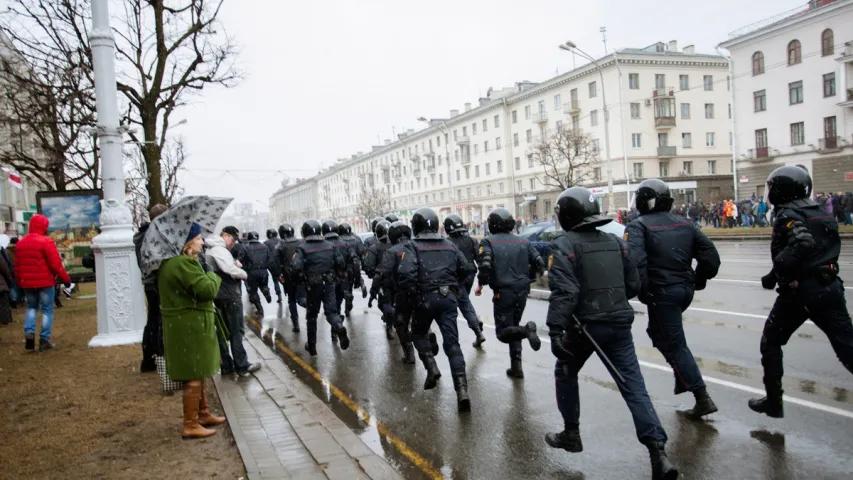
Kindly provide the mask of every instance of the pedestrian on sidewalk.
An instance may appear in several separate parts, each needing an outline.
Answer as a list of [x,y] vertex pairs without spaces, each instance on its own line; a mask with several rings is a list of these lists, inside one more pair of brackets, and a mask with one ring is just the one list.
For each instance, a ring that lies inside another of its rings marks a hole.
[[39,352],[57,347],[50,341],[54,316],[54,303],[56,276],[65,284],[70,284],[70,278],[63,266],[62,261],[54,241],[46,235],[49,227],[49,221],[44,215],[36,214],[29,221],[29,232],[17,243],[14,269],[18,286],[24,290],[27,306],[24,329],[25,335],[25,347],[27,351],[35,351],[35,341],[36,319],[40,307],[42,312],[41,328],[39,342]]
[[160,264],[158,275],[158,288],[161,296],[164,348],[167,373],[172,380],[183,381],[183,408],[184,416],[182,434],[183,438],[199,438],[212,436],[216,431],[205,427],[226,423],[226,418],[214,416],[209,408],[205,386],[205,379],[215,374],[221,363],[216,331],[216,316],[214,302],[222,281],[209,263],[204,268],[197,258],[203,249],[202,230],[200,225],[193,223],[179,254]]
[[[160,298],[157,285],[157,272],[155,271],[146,276],[143,276],[142,280],[147,306],[147,319],[142,338],[142,360],[140,366],[140,372],[156,372],[155,356],[163,356],[162,317],[160,307]],[[135,248],[137,263],[141,270],[142,266],[141,250],[144,237],[150,226],[152,221],[168,209],[164,204],[156,204],[149,210],[149,221],[141,224],[138,231],[133,235],[133,241]]]
[[214,271],[221,280],[221,284],[215,299],[214,304],[221,316],[227,330],[227,343],[225,338],[218,336],[219,347],[221,360],[221,375],[228,375],[235,372],[242,377],[260,369],[261,365],[257,363],[250,363],[243,345],[243,338],[245,329],[243,311],[241,281],[247,280],[247,274],[238,264],[231,254],[230,250],[236,244],[236,236],[229,232],[237,231],[235,227],[225,227],[219,236],[211,236],[204,240],[207,247],[205,254],[207,265],[213,267]]

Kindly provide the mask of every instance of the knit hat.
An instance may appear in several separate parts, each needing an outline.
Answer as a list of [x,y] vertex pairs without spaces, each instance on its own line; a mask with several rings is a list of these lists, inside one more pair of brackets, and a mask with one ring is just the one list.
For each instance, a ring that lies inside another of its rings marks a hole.
[[200,235],[201,235],[202,231],[201,226],[197,223],[193,223],[191,226],[190,230],[185,243],[187,243],[196,237]]
[[236,227],[232,226],[227,226],[222,229],[222,233],[225,233],[230,235],[236,240],[234,241],[239,240],[240,235],[239,231]]

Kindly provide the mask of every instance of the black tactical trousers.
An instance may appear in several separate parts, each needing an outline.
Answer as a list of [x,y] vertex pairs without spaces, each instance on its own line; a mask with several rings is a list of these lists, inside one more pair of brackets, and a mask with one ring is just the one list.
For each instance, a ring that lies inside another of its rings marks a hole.
[[509,344],[510,357],[520,359],[522,350],[522,342],[528,335],[527,329],[520,324],[526,304],[530,288],[519,289],[503,288],[494,293],[493,300],[496,334],[499,341]]
[[808,318],[826,334],[837,357],[846,368],[853,373],[853,325],[847,309],[842,280],[836,279],[826,286],[819,285],[815,280],[801,283],[797,290],[787,287],[778,289],[779,295],[766,321],[761,339],[760,348],[764,370],[764,384],[768,395],[779,395],[782,389],[783,363],[782,346],[786,345],[791,336]]
[[283,285],[285,293],[287,297],[288,305],[290,316],[293,321],[298,321],[297,300],[297,284],[289,281],[285,281]]
[[688,391],[692,392],[705,386],[700,370],[687,344],[682,321],[682,312],[688,308],[693,298],[693,291],[691,287],[683,285],[672,285],[651,294],[647,305],[648,309],[649,321],[647,332],[654,345],[661,353],[673,369],[676,381],[676,395]]
[[403,347],[412,342],[410,328],[411,320],[416,300],[416,293],[409,290],[398,290],[395,295],[394,314],[394,325],[400,342]]
[[281,296],[282,292],[280,285],[281,281],[280,280],[280,272],[274,268],[269,271],[272,281],[274,289],[275,294],[279,297]]
[[142,343],[143,361],[148,367],[155,367],[154,359],[154,355],[163,355],[162,318],[160,306],[160,299],[159,292],[155,286],[146,286],[144,290],[147,303],[147,321],[143,331]]
[[432,356],[432,348],[428,336],[429,329],[434,320],[437,324],[442,336],[443,349],[448,358],[452,374],[465,374],[465,361],[459,342],[457,318],[458,314],[456,293],[450,291],[446,297],[435,291],[422,294],[421,304],[414,309],[411,332],[414,345],[423,360],[426,356]]
[[309,285],[306,290],[307,296],[307,304],[306,319],[308,344],[316,344],[317,330],[317,320],[321,306],[322,306],[327,322],[335,329],[342,325],[341,317],[337,314],[337,310],[335,300],[335,282],[324,283]]
[[250,303],[254,305],[260,305],[260,298],[258,292],[259,289],[268,303],[272,301],[270,291],[268,285],[268,274],[267,270],[253,270],[248,272],[247,285],[248,295]]

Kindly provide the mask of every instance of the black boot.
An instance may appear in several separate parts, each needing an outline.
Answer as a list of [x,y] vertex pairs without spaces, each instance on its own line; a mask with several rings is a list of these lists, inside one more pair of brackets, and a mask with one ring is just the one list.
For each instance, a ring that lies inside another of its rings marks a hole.
[[434,332],[430,331],[428,334],[429,341],[431,346],[431,351],[433,355],[433,356],[438,355],[439,351],[439,347],[436,334]]
[[338,341],[338,337],[334,328],[332,328],[331,333],[331,341],[333,345],[337,345]]
[[294,318],[292,321],[293,323],[292,332],[295,333],[299,333],[300,331],[299,322],[298,324],[298,319]]
[[35,339],[34,334],[26,334],[25,337],[25,350],[29,351],[30,352],[34,352],[35,350]]
[[694,407],[686,412],[690,416],[698,419],[705,415],[717,412],[719,410],[708,393],[705,387],[702,387],[693,392],[695,397],[696,402]]
[[311,343],[306,343],[305,347],[311,356],[316,356],[317,354],[316,345]]
[[283,302],[282,296],[283,295],[279,294],[277,296],[277,302],[278,304],[282,304]]
[[687,389],[684,384],[684,382],[680,380],[678,374],[674,373],[674,395],[678,395],[687,391]]
[[773,418],[784,418],[783,399],[783,392],[780,390],[774,393],[768,392],[767,396],[759,399],[749,399],[748,404],[750,409],[758,413],[763,413]]
[[463,372],[459,374],[454,374],[453,378],[454,388],[456,390],[457,398],[457,407],[459,412],[471,411],[470,401],[467,389],[467,379],[466,374]]
[[429,390],[435,388],[438,380],[441,376],[441,374],[433,355],[425,354],[420,356],[427,371],[426,379],[424,385],[424,390]]
[[367,290],[365,285],[363,283],[360,288],[361,288],[362,298],[367,298]]
[[39,344],[38,348],[40,352],[43,351],[51,350],[56,348],[56,344],[52,343],[48,340],[43,339],[39,339]]
[[522,367],[522,361],[520,357],[511,357],[511,367],[505,371],[508,377],[519,379],[523,379],[524,375]]
[[541,341],[538,335],[537,328],[536,324],[531,321],[526,324],[526,328],[528,332],[528,338],[531,348],[535,351],[539,351],[541,347]]
[[553,448],[560,448],[572,453],[578,453],[583,451],[583,447],[581,437],[578,429],[567,429],[561,432],[546,434],[545,439],[546,443]]
[[665,451],[663,442],[651,441],[646,443],[649,452],[652,469],[652,480],[677,480],[679,473],[675,466],[669,460]]
[[386,333],[386,337],[389,341],[394,339],[393,330],[394,328],[391,322],[387,322],[385,328]]
[[333,327],[339,339],[340,347],[343,350],[347,350],[350,344],[346,327],[342,325],[337,327]]
[[416,363],[413,344],[410,342],[403,346],[404,353],[403,362],[408,364],[412,364]]
[[[486,340],[482,332],[482,327],[479,328],[479,329],[475,331],[476,339],[473,345],[476,348],[481,348],[481,346]],[[479,324],[482,325],[482,323]]]

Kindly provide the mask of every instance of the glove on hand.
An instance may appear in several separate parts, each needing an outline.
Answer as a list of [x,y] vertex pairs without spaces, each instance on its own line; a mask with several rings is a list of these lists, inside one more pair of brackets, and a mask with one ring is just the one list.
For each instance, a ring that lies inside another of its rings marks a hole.
[[573,354],[565,348],[564,343],[564,333],[557,331],[553,331],[549,333],[551,341],[551,350],[553,355],[560,360],[566,361],[572,358]]
[[777,280],[775,274],[772,272],[761,278],[761,284],[764,289],[772,289],[776,286]]

